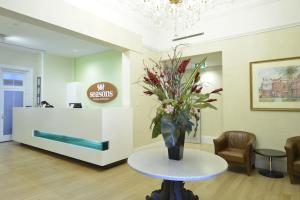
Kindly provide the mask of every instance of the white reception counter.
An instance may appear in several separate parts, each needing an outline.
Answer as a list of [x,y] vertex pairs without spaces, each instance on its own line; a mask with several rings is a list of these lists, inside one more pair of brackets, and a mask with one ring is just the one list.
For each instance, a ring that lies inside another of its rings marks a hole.
[[133,146],[132,115],[132,110],[129,108],[115,108],[93,109],[80,109],[58,108],[14,108],[13,113],[13,140],[17,142],[22,143],[64,155],[98,165],[103,166],[128,158],[129,154],[132,152]]

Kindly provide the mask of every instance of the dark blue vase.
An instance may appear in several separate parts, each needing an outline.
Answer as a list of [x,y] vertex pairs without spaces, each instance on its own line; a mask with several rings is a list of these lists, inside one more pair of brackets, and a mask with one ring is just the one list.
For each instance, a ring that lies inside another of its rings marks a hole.
[[174,146],[168,148],[168,155],[169,159],[174,160],[181,160],[183,157],[184,148],[185,136],[185,131],[181,131],[178,139],[177,140],[177,141]]

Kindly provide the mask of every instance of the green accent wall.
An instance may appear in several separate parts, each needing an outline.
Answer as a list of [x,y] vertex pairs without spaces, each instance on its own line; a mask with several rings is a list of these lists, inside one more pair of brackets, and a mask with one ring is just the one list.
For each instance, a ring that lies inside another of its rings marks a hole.
[[[121,88],[122,74],[122,53],[117,51],[111,51],[100,52],[100,53],[79,57],[75,59],[75,81],[81,82],[83,87],[83,103],[86,107],[90,108],[101,107],[117,107],[122,105],[122,92]],[[118,95],[115,99],[110,102],[106,103],[96,103],[92,101],[87,97],[86,92],[89,87],[96,82],[109,82],[116,86],[118,91]]]

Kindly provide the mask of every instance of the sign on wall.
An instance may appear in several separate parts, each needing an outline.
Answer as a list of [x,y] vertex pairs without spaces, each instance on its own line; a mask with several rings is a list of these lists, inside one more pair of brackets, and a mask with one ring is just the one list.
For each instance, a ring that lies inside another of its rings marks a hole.
[[106,103],[111,101],[116,98],[116,97],[118,93],[117,89],[113,84],[106,82],[99,82],[90,86],[87,91],[87,95],[89,99],[97,103]]

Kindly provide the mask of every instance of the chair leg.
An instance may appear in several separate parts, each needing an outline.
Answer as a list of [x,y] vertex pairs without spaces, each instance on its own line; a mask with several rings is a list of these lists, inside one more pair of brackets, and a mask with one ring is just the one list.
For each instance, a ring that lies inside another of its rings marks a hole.
[[293,184],[295,184],[295,176],[291,174],[289,174],[290,179],[290,183]]
[[247,167],[247,175],[250,176],[251,170],[251,168]]
[[247,175],[250,176],[252,169],[253,165],[249,162],[246,164]]

